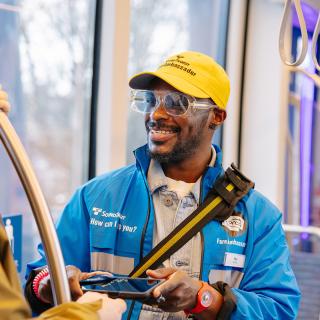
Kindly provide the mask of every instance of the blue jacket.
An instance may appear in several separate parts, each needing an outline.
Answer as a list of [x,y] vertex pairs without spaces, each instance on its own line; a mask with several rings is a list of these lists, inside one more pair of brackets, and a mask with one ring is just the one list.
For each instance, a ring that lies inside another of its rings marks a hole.
[[[221,224],[216,221],[209,222],[202,230],[203,240],[203,248],[201,278],[212,283],[219,280],[228,282],[237,298],[237,307],[232,315],[232,319],[295,319],[298,309],[300,294],[297,283],[289,262],[289,252],[281,224],[282,215],[276,207],[257,191],[253,190],[238,203],[235,212],[240,219]],[[57,226],[57,231],[61,244],[66,265],[72,264],[84,271],[103,269],[116,273],[128,273],[152,248],[153,239],[154,209],[147,182],[146,175],[150,161],[146,145],[136,150],[136,165],[132,165],[95,178],[77,190],[63,212]],[[217,159],[214,167],[208,167],[201,180],[201,199],[203,200],[217,178],[223,174],[221,150],[216,145]],[[141,308],[141,304],[129,302],[127,311],[123,319],[129,314],[131,319],[137,319]],[[39,251],[43,258],[28,265],[27,274],[32,269],[46,264],[42,246],[39,244]],[[232,228],[232,222],[240,222],[244,226],[241,230]]]

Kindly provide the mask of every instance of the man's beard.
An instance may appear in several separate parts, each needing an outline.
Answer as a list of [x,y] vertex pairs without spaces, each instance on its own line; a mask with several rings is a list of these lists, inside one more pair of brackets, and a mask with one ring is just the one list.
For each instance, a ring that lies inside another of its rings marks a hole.
[[197,146],[201,140],[201,137],[196,135],[192,137],[189,140],[182,144],[176,144],[173,148],[171,152],[165,153],[161,153],[151,152],[150,149],[148,151],[151,158],[159,162],[160,163],[178,163],[188,158],[189,158],[195,154],[197,147]]
[[177,141],[173,148],[170,152],[166,153],[161,153],[153,152],[148,149],[148,152],[151,158],[159,162],[164,164],[169,163],[178,163],[186,159],[190,158],[196,153],[199,146],[203,138],[202,134],[203,127],[206,122],[205,118],[200,124],[197,131],[186,141],[184,142]]
[[[162,153],[152,152],[149,147],[148,149],[149,156],[153,159],[156,160],[160,163],[178,163],[184,160],[192,157],[198,150],[198,148],[203,138],[203,134],[209,114],[206,112],[200,122],[196,125],[195,131],[186,141],[182,142],[178,140],[174,146],[172,150],[166,153]],[[159,121],[150,121],[146,123],[146,128],[155,127],[173,129],[175,128],[168,127],[163,124],[161,120]]]

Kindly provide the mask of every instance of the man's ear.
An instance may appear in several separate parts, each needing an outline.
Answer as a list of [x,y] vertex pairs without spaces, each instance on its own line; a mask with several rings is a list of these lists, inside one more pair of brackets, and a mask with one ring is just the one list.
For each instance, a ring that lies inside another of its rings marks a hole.
[[212,113],[211,116],[211,121],[210,125],[217,126],[222,124],[226,118],[227,114],[225,110],[221,109],[215,108]]

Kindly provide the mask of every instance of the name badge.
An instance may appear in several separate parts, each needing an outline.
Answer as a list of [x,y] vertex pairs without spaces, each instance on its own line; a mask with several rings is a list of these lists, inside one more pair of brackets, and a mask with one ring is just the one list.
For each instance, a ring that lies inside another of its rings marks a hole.
[[225,253],[224,262],[224,266],[234,267],[243,268],[245,263],[245,255],[233,253],[227,252]]

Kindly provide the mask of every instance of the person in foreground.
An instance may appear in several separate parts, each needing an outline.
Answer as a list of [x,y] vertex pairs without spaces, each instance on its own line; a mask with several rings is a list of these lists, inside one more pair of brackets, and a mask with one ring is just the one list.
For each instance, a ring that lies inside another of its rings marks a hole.
[[[21,288],[7,235],[0,214],[0,318],[4,320],[8,320],[31,319],[31,310],[29,306],[22,295]],[[82,320],[100,320],[105,319],[116,320],[121,319],[121,315],[126,310],[126,305],[124,301],[119,299],[113,300],[106,295],[93,292],[88,292],[75,302],[65,303],[50,309],[41,314],[38,319],[59,320],[59,319]],[[0,88],[0,112],[8,113],[10,109],[10,105],[8,101],[8,95]]]
[[[104,270],[116,274],[129,274],[150,251],[201,204],[217,179],[225,173],[222,167],[222,153],[218,146],[211,144],[215,129],[223,123],[226,117],[226,107],[229,96],[229,79],[224,70],[210,57],[198,52],[187,51],[169,57],[156,71],[137,74],[128,82],[131,89],[131,107],[144,115],[147,135],[147,144],[135,150],[136,163],[95,178],[78,189],[62,213],[57,229],[66,263],[81,277],[81,272]],[[231,216],[223,222],[215,220],[208,222],[202,230],[155,270],[147,270],[147,276],[166,280],[152,292],[158,305],[130,301],[124,319],[182,319],[191,315],[198,319],[296,319],[300,298],[300,292],[289,261],[289,252],[281,224],[282,215],[276,207],[257,191],[251,190],[236,206]],[[41,299],[36,297],[32,289],[35,278],[47,263],[44,258],[28,265],[27,275],[28,279],[25,293],[35,311],[51,306],[49,277],[40,282],[39,295]],[[71,289],[75,299],[82,293],[78,281],[71,281]],[[43,257],[42,245],[39,250]]]

